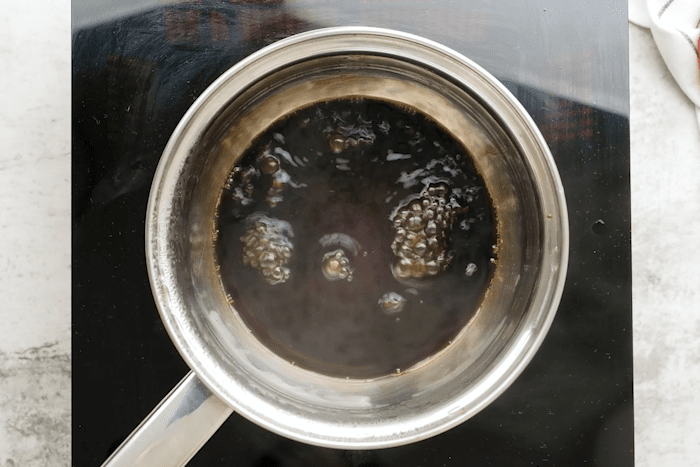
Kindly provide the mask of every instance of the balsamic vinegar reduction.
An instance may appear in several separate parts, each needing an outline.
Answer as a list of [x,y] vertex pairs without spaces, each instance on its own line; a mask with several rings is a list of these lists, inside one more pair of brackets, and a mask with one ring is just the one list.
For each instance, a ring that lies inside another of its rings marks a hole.
[[337,377],[370,378],[404,370],[447,346],[475,313],[492,276],[496,238],[493,214],[486,189],[463,146],[426,116],[385,102],[359,98],[324,102],[298,111],[278,121],[257,138],[231,172],[221,196],[217,214],[216,255],[222,283],[238,313],[259,340],[277,354],[303,368]]

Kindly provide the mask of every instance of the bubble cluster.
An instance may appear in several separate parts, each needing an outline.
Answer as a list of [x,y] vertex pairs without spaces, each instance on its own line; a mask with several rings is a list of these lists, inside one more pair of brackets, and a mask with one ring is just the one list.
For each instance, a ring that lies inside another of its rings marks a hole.
[[[305,184],[298,184],[293,181],[287,171],[282,168],[282,159],[288,165],[294,167],[303,166],[304,162],[296,156],[293,156],[287,151],[278,146],[271,149],[272,145],[268,145],[258,156],[256,160],[257,171],[262,172],[264,180],[268,187],[265,200],[268,206],[272,208],[276,207],[284,200],[282,194],[285,189],[289,186],[296,188],[302,188],[306,186]],[[284,136],[275,133],[275,141],[284,142]]]
[[261,213],[254,213],[246,219],[247,228],[245,235],[239,238],[243,244],[243,263],[257,269],[270,284],[276,284],[284,282],[290,277],[290,269],[285,266],[291,257],[293,245],[289,237],[293,236],[291,225],[287,222],[269,217]]
[[326,129],[328,141],[328,147],[332,153],[338,154],[350,148],[356,147],[360,145],[372,145],[377,137],[373,129],[373,124],[371,120],[365,120],[359,115],[350,114],[342,115],[333,111],[331,117],[335,125]]
[[322,272],[329,281],[342,280],[352,281],[354,269],[351,265],[349,260],[342,249],[338,249],[333,251],[325,253],[322,260]]
[[232,186],[233,188],[231,195],[232,199],[244,206],[245,206],[251,203],[254,192],[254,187],[253,183],[255,178],[259,177],[259,172],[254,168],[249,166],[245,167],[237,166],[233,170],[227,180],[224,187],[227,190],[231,190]]
[[418,196],[404,201],[391,217],[394,229],[394,238],[391,247],[397,259],[392,266],[392,271],[397,278],[406,279],[414,278],[418,279],[427,276],[434,276],[447,268],[451,261],[452,257],[448,249],[447,237],[453,223],[455,214],[454,209],[448,201],[449,187],[443,183],[425,187]]

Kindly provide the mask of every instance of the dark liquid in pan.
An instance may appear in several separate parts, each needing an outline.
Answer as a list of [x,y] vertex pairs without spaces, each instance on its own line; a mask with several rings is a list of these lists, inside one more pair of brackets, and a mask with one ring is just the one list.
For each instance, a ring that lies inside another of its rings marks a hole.
[[277,354],[303,368],[338,377],[369,378],[405,370],[448,345],[475,313],[492,276],[495,238],[494,217],[486,189],[465,149],[439,126],[425,116],[385,102],[366,99],[347,99],[312,105],[278,121],[257,138],[230,174],[218,208],[216,252],[223,286],[243,320],[259,340]]

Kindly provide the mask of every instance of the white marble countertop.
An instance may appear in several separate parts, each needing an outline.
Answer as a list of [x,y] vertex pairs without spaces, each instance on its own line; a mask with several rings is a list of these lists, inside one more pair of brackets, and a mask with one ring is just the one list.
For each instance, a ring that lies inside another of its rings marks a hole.
[[[70,466],[70,457],[70,155],[70,0],[3,3],[3,15],[0,21],[0,91],[3,97],[0,109],[0,138],[4,149],[0,154],[0,375],[0,466]],[[700,387],[700,296],[696,273],[700,258],[700,176],[700,133],[692,104],[685,98],[666,69],[647,30],[630,25],[630,45],[633,292],[634,302],[635,455],[637,467],[665,466],[688,467],[697,465],[700,453],[700,406],[697,394]]]
[[666,466],[697,466],[700,458],[700,407],[698,396],[700,385],[700,291],[697,273],[700,262],[700,176],[700,133],[694,107],[678,87],[663,63],[648,30],[630,24],[631,152],[632,216],[635,443],[637,467]]

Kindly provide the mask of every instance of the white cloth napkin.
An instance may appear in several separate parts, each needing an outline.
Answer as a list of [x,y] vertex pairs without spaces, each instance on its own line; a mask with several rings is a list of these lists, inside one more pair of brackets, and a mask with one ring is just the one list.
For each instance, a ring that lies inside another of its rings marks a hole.
[[669,70],[681,89],[696,106],[696,114],[700,123],[700,75],[698,45],[700,34],[700,0],[629,0],[629,20],[638,25],[650,29],[656,44]]

